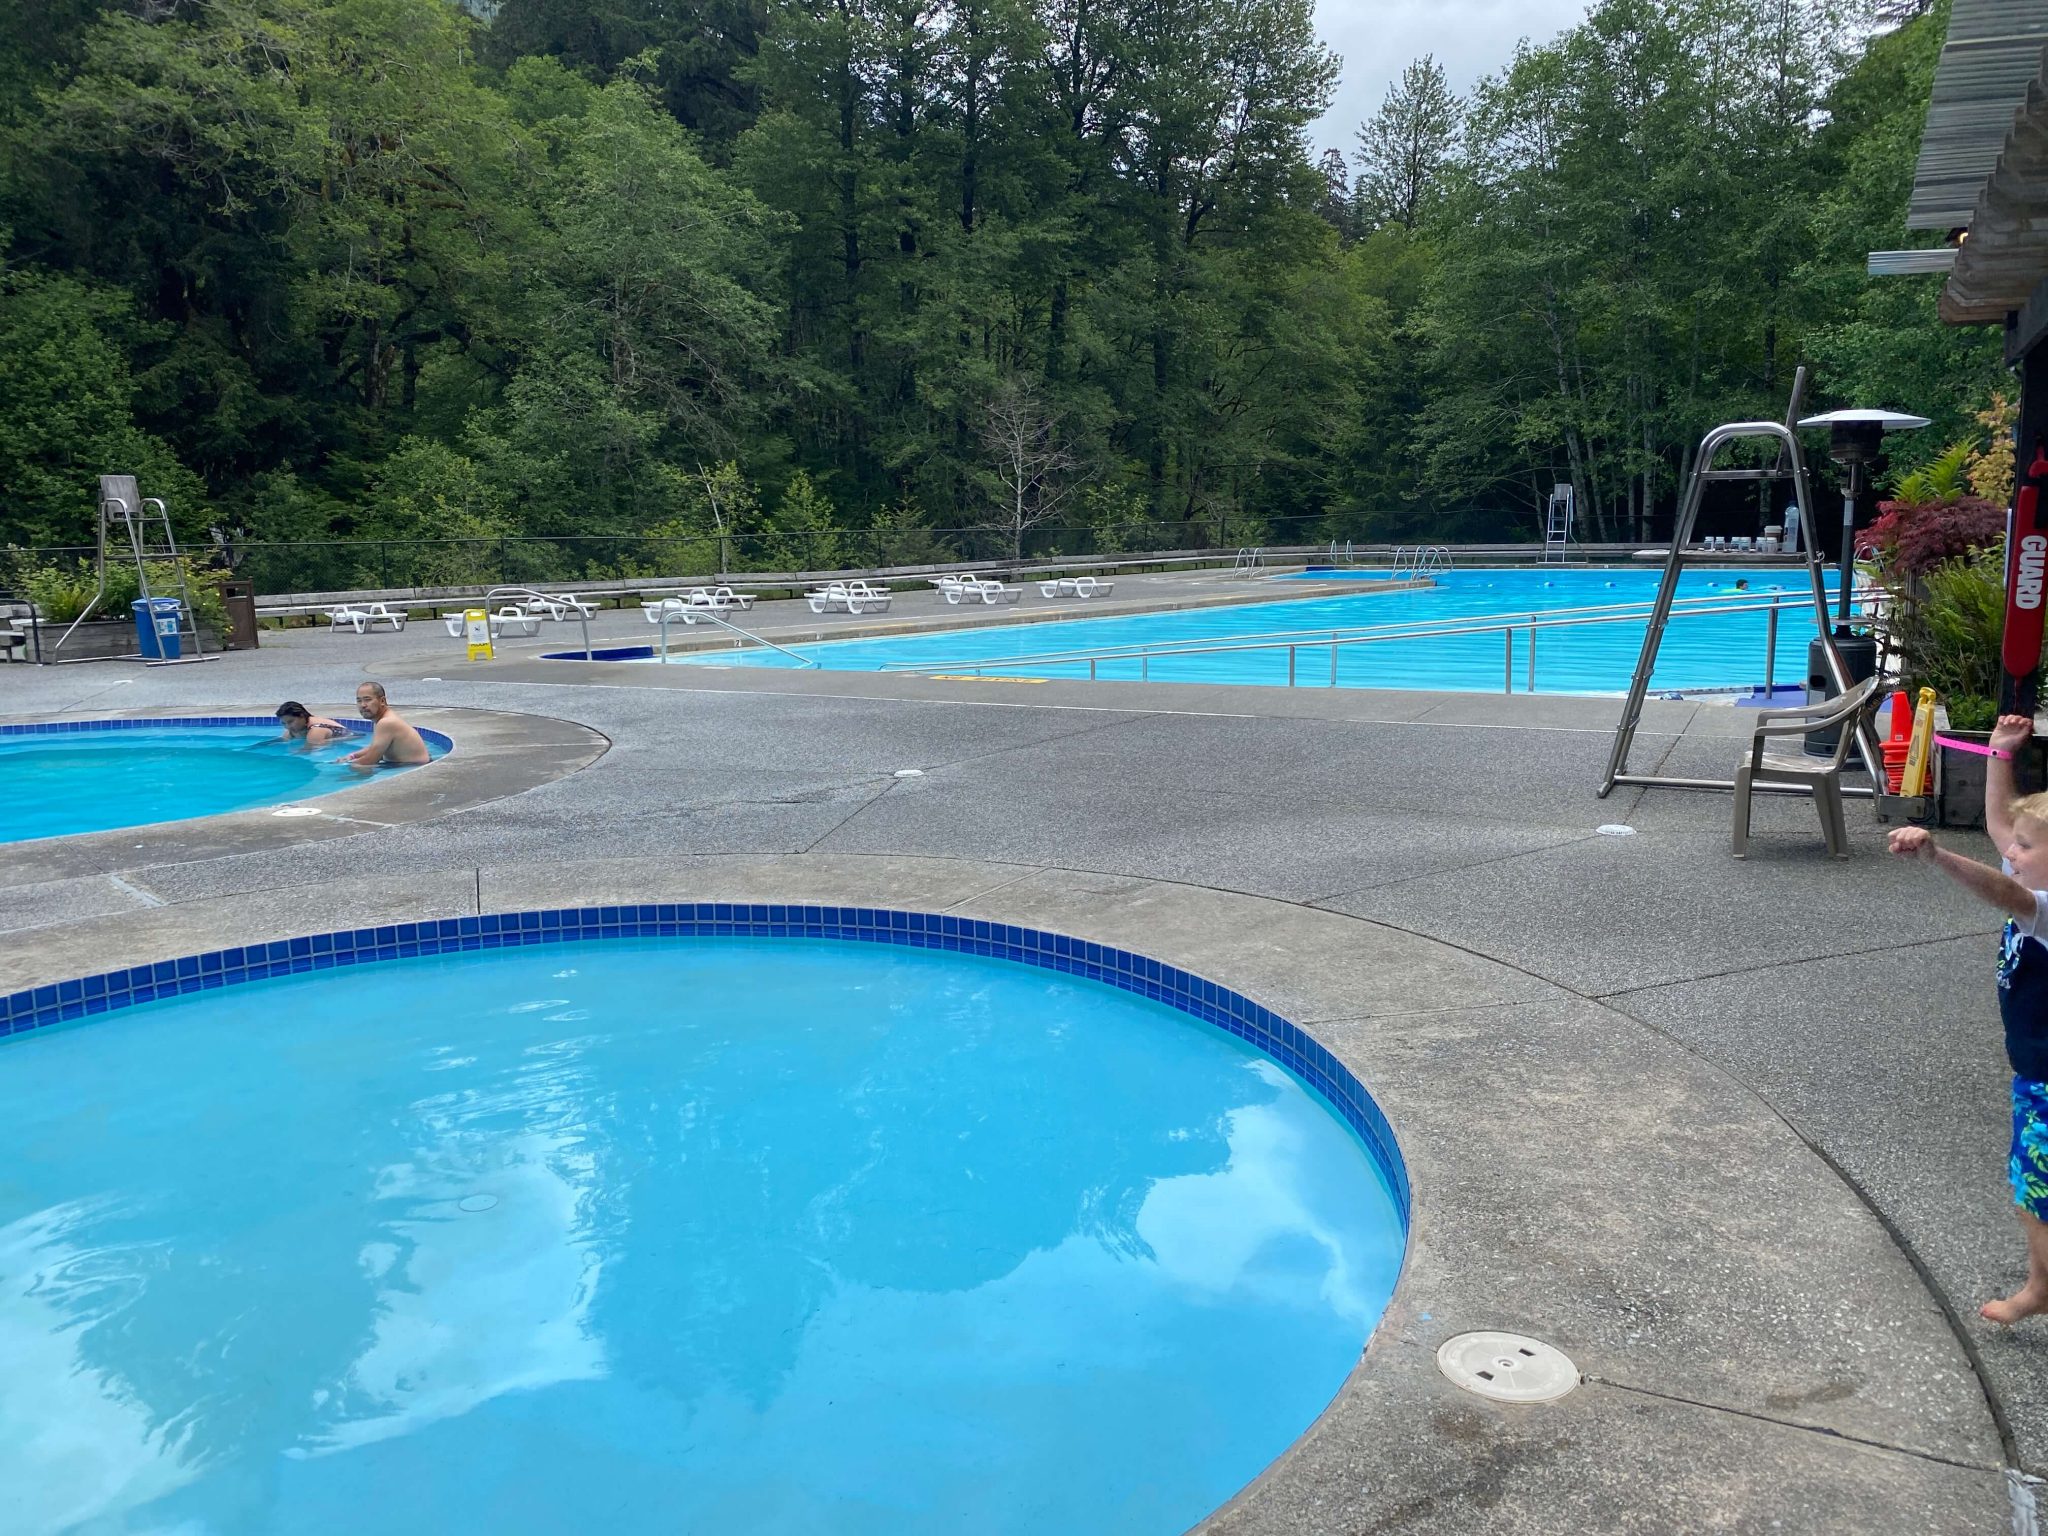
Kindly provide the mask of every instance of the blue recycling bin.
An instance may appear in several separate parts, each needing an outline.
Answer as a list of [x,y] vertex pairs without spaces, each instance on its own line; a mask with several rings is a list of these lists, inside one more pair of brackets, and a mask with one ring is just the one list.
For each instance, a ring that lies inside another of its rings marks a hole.
[[180,659],[181,653],[180,618],[182,609],[178,599],[160,597],[147,600],[137,599],[131,605],[141,654],[144,659]]

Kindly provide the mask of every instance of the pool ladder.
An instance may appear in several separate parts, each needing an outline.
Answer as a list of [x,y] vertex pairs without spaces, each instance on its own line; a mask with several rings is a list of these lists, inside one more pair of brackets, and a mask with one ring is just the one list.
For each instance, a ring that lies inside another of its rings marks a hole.
[[1402,579],[1405,571],[1407,579],[1422,579],[1450,570],[1452,565],[1452,551],[1446,546],[1402,546],[1395,546],[1389,574],[1391,579]]

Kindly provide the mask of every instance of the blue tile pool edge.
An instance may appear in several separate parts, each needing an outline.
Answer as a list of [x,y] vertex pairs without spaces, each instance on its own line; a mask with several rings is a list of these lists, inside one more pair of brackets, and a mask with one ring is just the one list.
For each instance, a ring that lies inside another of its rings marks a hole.
[[138,1004],[268,978],[402,958],[575,940],[668,937],[785,937],[852,940],[970,953],[1093,979],[1178,1009],[1247,1043],[1299,1078],[1357,1133],[1388,1182],[1405,1231],[1410,1225],[1411,1193],[1405,1161],[1384,1113],[1353,1072],[1308,1032],[1235,991],[1141,954],[1073,937],[991,921],[893,909],[765,903],[681,903],[602,906],[504,913],[344,930],[217,950],[57,982],[0,996],[0,1039]]
[[[28,735],[65,735],[143,729],[239,728],[278,727],[276,716],[164,716],[0,724],[0,738]],[[443,733],[421,727],[420,734],[432,748],[438,746],[443,758],[454,751],[454,740]],[[369,736],[373,728],[370,722],[357,719],[343,719],[336,722],[353,735]]]

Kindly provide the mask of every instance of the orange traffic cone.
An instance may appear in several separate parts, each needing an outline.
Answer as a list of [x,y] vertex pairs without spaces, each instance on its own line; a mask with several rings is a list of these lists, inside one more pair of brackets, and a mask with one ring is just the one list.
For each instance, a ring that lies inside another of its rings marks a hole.
[[1890,794],[1900,794],[1910,747],[1912,724],[1912,713],[1905,691],[1897,691],[1892,696],[1890,710],[1890,735],[1880,746]]

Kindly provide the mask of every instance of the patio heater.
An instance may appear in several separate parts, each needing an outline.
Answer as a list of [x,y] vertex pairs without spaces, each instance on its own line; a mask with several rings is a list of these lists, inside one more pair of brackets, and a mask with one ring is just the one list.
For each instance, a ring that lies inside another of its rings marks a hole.
[[[1849,682],[1862,681],[1876,670],[1877,644],[1870,636],[1854,636],[1850,629],[1854,580],[1854,521],[1857,499],[1869,490],[1869,468],[1878,461],[1885,432],[1929,426],[1929,419],[1880,409],[1847,409],[1805,418],[1798,423],[1803,428],[1826,427],[1830,435],[1828,454],[1845,472],[1839,570],[1839,600],[1833,642]],[[1826,639],[1818,635],[1809,645],[1808,700],[1813,703],[1834,694],[1833,680],[1825,658]],[[1816,756],[1833,754],[1837,732],[1832,728],[1806,734],[1803,750]],[[1808,526],[1807,537],[1816,538],[1817,530]]]

